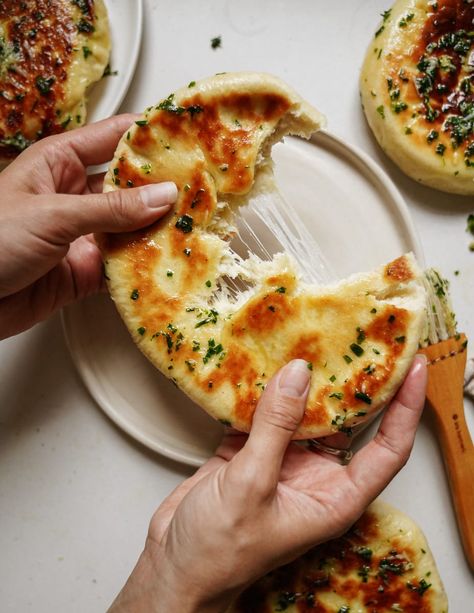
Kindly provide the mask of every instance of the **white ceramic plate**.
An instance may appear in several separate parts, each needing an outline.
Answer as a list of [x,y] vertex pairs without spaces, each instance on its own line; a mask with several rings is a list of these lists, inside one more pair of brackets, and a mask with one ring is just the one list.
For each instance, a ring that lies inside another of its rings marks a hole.
[[127,92],[135,70],[141,43],[143,16],[143,0],[105,0],[109,19],[112,42],[110,65],[112,71],[118,71],[116,75],[107,76],[92,86],[88,98],[88,123],[95,122],[115,114],[119,108]]
[[[422,263],[422,254],[406,206],[397,190],[385,174],[365,155],[326,133],[320,133],[309,142],[290,139],[274,148],[275,170],[278,184],[283,195],[294,207],[319,244],[338,276],[371,269],[412,249]],[[63,314],[63,323],[68,345],[76,365],[90,393],[110,418],[133,437],[152,449],[170,458],[196,466],[202,464],[213,452],[222,434],[222,427],[193,403],[147,361],[135,346],[108,297],[103,294],[68,307]]]

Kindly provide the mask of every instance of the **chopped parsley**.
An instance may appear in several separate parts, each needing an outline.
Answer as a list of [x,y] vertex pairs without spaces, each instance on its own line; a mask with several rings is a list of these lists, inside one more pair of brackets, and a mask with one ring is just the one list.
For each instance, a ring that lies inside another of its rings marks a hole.
[[139,297],[139,293],[138,289],[133,289],[130,295],[131,300],[136,301]]
[[142,119],[144,120],[139,120],[135,121],[135,123],[136,125],[141,127],[149,125],[148,124],[148,120],[146,119]]
[[474,214],[469,214],[467,220],[467,224],[466,231],[472,235],[474,236]]
[[421,596],[430,588],[432,584],[428,583],[423,577],[419,582],[419,585],[417,586],[408,581],[406,585],[410,590],[415,591]]
[[364,353],[364,349],[359,345],[356,343],[352,343],[350,346],[351,351],[357,356],[359,357]]
[[397,101],[397,102],[392,103],[392,110],[397,114],[407,109],[409,107],[408,106],[405,102],[401,101]]
[[85,33],[89,34],[94,32],[95,30],[93,24],[89,21],[85,19],[81,19],[77,25],[77,28],[79,32]]
[[18,151],[22,151],[32,144],[32,141],[25,138],[21,132],[17,132],[14,136],[7,137],[0,139],[0,145],[6,147],[12,147]]
[[307,368],[311,371],[313,371],[313,363],[311,362],[307,362]]
[[193,226],[193,218],[186,214],[184,215],[179,217],[175,225],[176,228],[180,230],[184,233],[188,233],[192,232]]
[[386,119],[385,118],[384,106],[382,105],[381,105],[376,108],[377,113],[381,116],[382,119]]
[[329,398],[335,398],[338,400],[342,400],[343,398],[343,393],[341,392],[334,392],[329,395]]
[[36,76],[35,83],[37,88],[41,95],[45,96],[49,94],[53,85],[55,82],[55,78],[54,76],[47,78],[40,76]]
[[274,291],[277,293],[282,293],[280,294],[286,293],[286,288],[282,286],[278,288]]
[[372,398],[371,400],[370,396],[365,393],[360,391],[356,391],[354,394],[354,396],[355,398],[364,402],[370,405],[372,402]]
[[196,361],[194,360],[185,360],[185,363],[189,370],[189,371],[193,372],[195,369],[196,365]]
[[395,338],[395,341],[398,343],[403,344],[405,342],[405,338],[407,338],[404,336],[399,336]]
[[212,282],[209,280],[208,279],[205,283],[205,284],[209,289],[212,285]]
[[355,551],[356,554],[363,558],[367,560],[371,559],[373,553],[371,549],[365,546],[359,546]]
[[333,376],[329,377],[329,379],[331,382],[335,382],[336,381],[336,377],[335,375],[331,375]]
[[195,86],[196,85],[196,81],[192,80],[194,81],[192,81],[188,84],[188,88],[191,88]]
[[[207,317],[199,321],[195,324],[195,328],[198,328],[204,325],[206,325],[210,323],[215,324],[217,321],[218,313],[219,312],[212,308],[209,310],[204,311],[204,314],[208,315],[207,316]],[[202,314],[202,312],[199,313]]]
[[137,329],[138,335],[139,333],[142,337],[145,334],[146,330],[146,328],[144,327],[140,327]]
[[92,53],[92,52],[89,47],[85,46],[82,47],[83,55],[84,59],[87,59]]
[[408,13],[408,14],[401,18],[401,19],[398,24],[400,28],[403,28],[407,26],[409,22],[413,20],[414,16],[414,13]]
[[166,273],[167,277],[173,277],[174,273],[173,271],[168,269]]
[[204,109],[199,105],[191,105],[187,107],[186,110],[191,116],[192,117],[197,114],[202,113]]
[[189,248],[185,248],[183,251],[183,252],[188,258],[191,254],[191,249]]
[[221,354],[223,351],[223,347],[220,343],[216,345],[215,340],[212,338],[208,340],[208,346],[207,351],[204,357],[203,358],[203,362],[206,364],[213,356]]
[[343,355],[343,358],[348,364],[352,362],[353,360],[350,356],[346,354],[347,355]]
[[211,48],[214,49],[221,48],[222,44],[222,40],[221,36],[216,36],[211,39]]

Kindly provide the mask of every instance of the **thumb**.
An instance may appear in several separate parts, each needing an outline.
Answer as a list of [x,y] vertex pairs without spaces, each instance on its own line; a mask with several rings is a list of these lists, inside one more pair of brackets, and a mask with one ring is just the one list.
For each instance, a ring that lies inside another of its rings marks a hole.
[[282,461],[287,448],[303,417],[310,383],[310,373],[306,360],[296,359],[287,364],[272,378],[258,404],[253,420],[251,431],[247,442],[240,455],[244,456],[244,461],[254,463],[258,468],[259,480],[263,480],[269,488],[274,487],[278,481]]
[[177,198],[177,186],[171,182],[164,182],[127,189],[121,189],[105,193],[96,193],[84,195],[58,195],[54,202],[63,221],[62,228],[67,234],[64,239],[69,242],[82,235],[98,232],[122,232],[131,231],[149,225],[164,215]]

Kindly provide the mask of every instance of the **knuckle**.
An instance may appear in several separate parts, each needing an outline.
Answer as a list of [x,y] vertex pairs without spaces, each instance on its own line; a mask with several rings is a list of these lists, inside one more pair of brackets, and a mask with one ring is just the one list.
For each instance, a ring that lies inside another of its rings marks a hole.
[[130,194],[125,190],[119,190],[112,192],[107,192],[107,201],[111,216],[112,219],[121,225],[124,224],[128,224],[133,222],[133,217]]
[[292,433],[298,426],[301,418],[300,403],[298,398],[280,398],[276,397],[270,404],[265,404],[262,410],[262,415],[266,422],[278,428]]
[[382,431],[377,433],[375,439],[378,444],[390,453],[400,466],[403,466],[407,461],[410,454],[410,448],[403,444],[398,440],[392,437]]

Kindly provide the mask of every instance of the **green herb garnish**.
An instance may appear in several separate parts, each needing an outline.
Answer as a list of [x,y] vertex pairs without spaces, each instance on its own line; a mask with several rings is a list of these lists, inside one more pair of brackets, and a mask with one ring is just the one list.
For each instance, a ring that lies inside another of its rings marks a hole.
[[47,78],[41,76],[37,76],[35,80],[35,84],[41,95],[48,95],[50,92],[52,87],[55,82],[55,78],[54,76]]
[[221,47],[222,45],[222,40],[221,36],[218,36],[211,39],[211,48],[215,50],[216,49]]
[[193,218],[186,214],[180,217],[179,217],[175,225],[176,228],[180,230],[184,233],[188,233],[192,232],[193,226]]
[[370,405],[372,402],[372,398],[371,400],[370,396],[363,392],[357,391],[353,394],[355,398],[364,402]]
[[352,343],[350,346],[351,351],[357,356],[359,357],[364,353],[364,349],[359,345],[356,343]]

